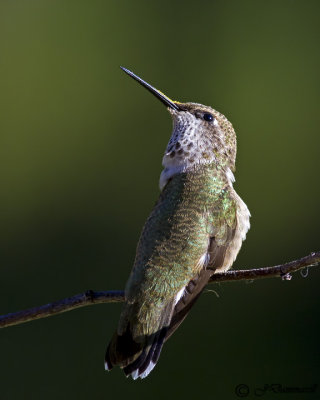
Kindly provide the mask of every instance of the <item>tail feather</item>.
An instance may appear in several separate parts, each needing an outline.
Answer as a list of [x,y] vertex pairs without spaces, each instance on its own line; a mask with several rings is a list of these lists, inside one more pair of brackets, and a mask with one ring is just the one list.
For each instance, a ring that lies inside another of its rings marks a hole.
[[105,356],[105,369],[109,371],[115,366],[118,365],[123,368],[125,366],[133,362],[142,351],[143,347],[141,343],[137,343],[132,337],[129,326],[122,336],[115,333],[108,346]]
[[183,321],[198,298],[214,271],[207,269],[201,271],[198,275],[193,278],[185,288],[183,294],[179,298],[177,302],[173,301],[163,310],[161,318],[158,323],[158,331],[148,336],[133,337],[130,327],[130,323],[127,320],[127,327],[124,333],[120,335],[116,333],[109,344],[106,354],[105,361],[105,366],[106,370],[110,370],[116,365],[122,368],[126,376],[132,376],[133,379],[144,378],[150,373],[157,363],[164,343],[173,333]]
[[150,373],[155,366],[159,358],[164,342],[165,337],[167,332],[167,328],[165,327],[158,332],[153,336],[151,344],[144,348],[140,356],[132,363],[127,366],[123,369],[126,376],[131,375],[133,379],[137,379],[139,377],[143,379]]
[[[156,333],[146,338],[144,346],[140,345],[134,341],[132,337],[128,338],[129,334],[128,328],[124,335],[115,335],[108,347],[105,358],[105,369],[109,371],[116,365],[119,365],[123,370],[127,377],[131,375],[133,379],[141,378],[142,379],[146,377],[152,370],[155,366],[159,358],[167,332],[167,327],[164,327]],[[138,357],[135,356],[139,353]]]

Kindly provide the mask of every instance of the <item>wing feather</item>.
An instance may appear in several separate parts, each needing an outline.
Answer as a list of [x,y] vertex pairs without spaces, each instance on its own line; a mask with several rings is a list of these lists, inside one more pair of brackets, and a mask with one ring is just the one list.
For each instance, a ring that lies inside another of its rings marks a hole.
[[170,325],[167,332],[165,340],[169,338],[184,320],[192,307],[200,295],[210,279],[216,270],[225,269],[226,263],[230,263],[227,256],[228,250],[236,235],[237,229],[237,222],[236,213],[234,213],[234,219],[225,219],[215,226],[210,227],[210,230],[216,233],[216,236],[212,236],[209,238],[209,242],[205,259],[209,261],[203,266],[201,271],[189,282],[185,289],[184,294],[175,306]]

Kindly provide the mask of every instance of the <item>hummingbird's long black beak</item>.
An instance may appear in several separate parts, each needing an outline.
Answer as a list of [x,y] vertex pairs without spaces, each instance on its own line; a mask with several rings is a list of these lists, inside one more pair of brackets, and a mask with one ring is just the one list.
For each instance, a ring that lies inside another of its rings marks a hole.
[[131,71],[121,66],[120,68],[139,83],[148,90],[155,96],[166,106],[177,111],[181,110],[180,109],[178,105],[161,92],[143,80]]

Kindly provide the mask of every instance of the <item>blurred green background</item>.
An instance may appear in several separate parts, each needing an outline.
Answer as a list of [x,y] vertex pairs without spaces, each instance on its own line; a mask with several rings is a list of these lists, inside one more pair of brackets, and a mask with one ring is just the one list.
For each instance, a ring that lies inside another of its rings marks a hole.
[[[91,289],[123,289],[131,267],[140,230],[157,197],[162,155],[171,132],[171,119],[163,106],[119,69],[119,65],[125,65],[174,99],[211,105],[231,119],[238,136],[237,180],[235,188],[248,205],[252,215],[252,227],[234,267],[255,267],[279,264],[320,250],[319,231],[320,65],[319,42],[319,1],[146,1],[58,0],[2,1],[0,5],[0,200],[1,314],[42,304]],[[251,391],[248,397],[254,398],[253,389],[268,383],[281,383],[285,386],[307,386],[320,382],[319,333],[319,271],[313,268],[305,280],[297,273],[289,283],[274,279],[252,283],[228,283],[211,286],[219,295],[206,291],[181,327],[165,346],[157,367],[147,380],[135,382],[125,378],[121,371],[104,372],[103,361],[106,346],[116,326],[121,304],[98,305],[1,331],[1,399],[99,399],[103,398],[162,399],[169,395],[184,399],[196,395],[207,398],[234,399],[236,384],[247,383]],[[316,394],[266,394],[265,398],[311,399],[320,395]]]

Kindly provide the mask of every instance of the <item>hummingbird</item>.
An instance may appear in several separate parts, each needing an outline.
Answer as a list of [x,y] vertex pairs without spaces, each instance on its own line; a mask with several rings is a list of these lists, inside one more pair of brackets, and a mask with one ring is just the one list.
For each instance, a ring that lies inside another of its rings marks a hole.
[[134,264],[125,288],[125,301],[120,317],[118,327],[107,348],[105,359],[105,369],[110,370],[115,366],[122,368],[126,376],[130,376],[134,379],[146,377],[154,368],[159,358],[163,345],[183,321],[214,273],[227,271],[232,265],[239,251],[250,225],[250,213],[246,205],[233,188],[236,153],[236,135],[232,125],[225,116],[208,106],[196,103],[182,103],[171,99],[129,70],[121,66],[121,69],[149,91],[165,105],[171,115],[173,122],[173,130],[162,160],[163,169],[160,176],[160,195],[143,228],[137,247]]

